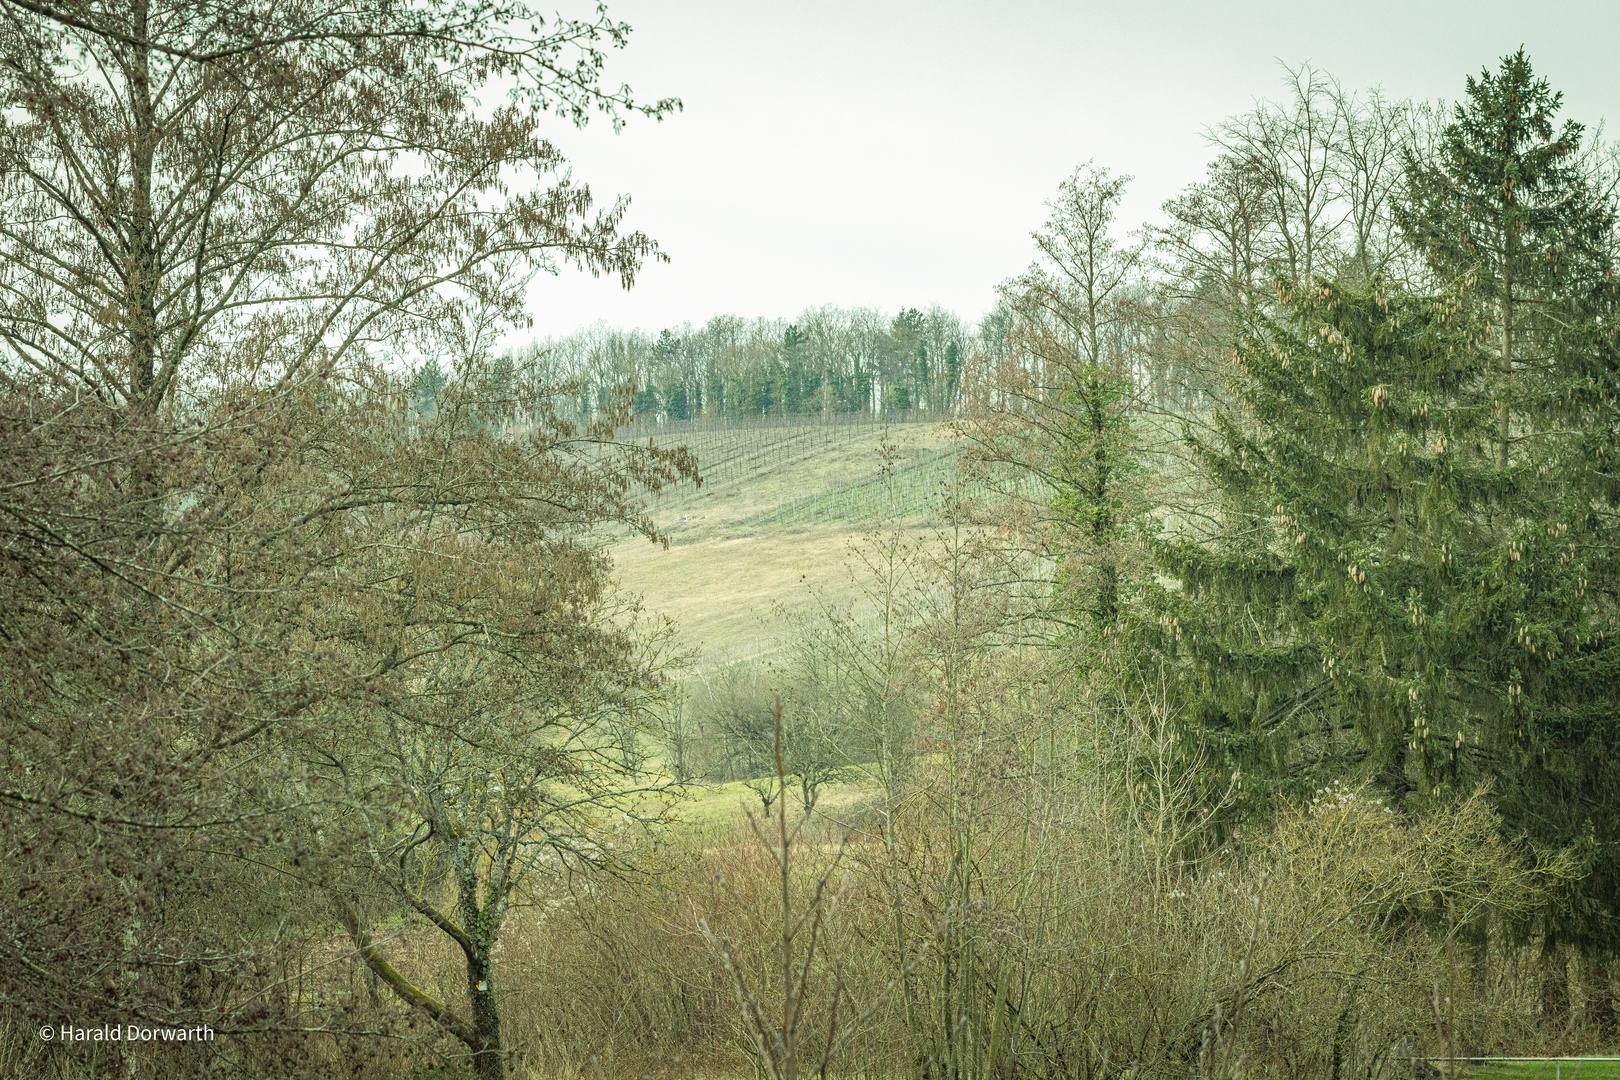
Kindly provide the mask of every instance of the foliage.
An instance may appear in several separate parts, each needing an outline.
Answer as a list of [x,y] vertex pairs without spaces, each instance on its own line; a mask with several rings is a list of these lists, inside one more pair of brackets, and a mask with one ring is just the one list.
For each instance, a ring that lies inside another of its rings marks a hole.
[[559,373],[580,382],[579,417],[587,417],[619,385],[628,381],[638,386],[637,415],[650,422],[669,422],[919,411],[946,415],[958,406],[966,370],[961,359],[972,334],[959,318],[941,309],[905,309],[891,319],[874,310],[828,307],[805,310],[795,321],[716,316],[701,327],[664,328],[655,336],[598,327],[562,338],[534,342],[529,348]]
[[[569,263],[629,282],[656,248],[570,178],[541,121],[670,113],[602,83],[603,52],[629,33],[607,17],[542,20],[523,6],[0,3],[0,206],[0,444],[0,852],[0,1039],[15,1071],[103,1069],[99,1048],[19,1045],[40,1021],[206,1024],[230,1032],[218,1060],[243,1074],[475,1075],[867,1072],[932,1077],[1407,1075],[1419,1061],[1570,1037],[1575,998],[1591,1038],[1612,1030],[1617,848],[1615,679],[1616,219],[1612,177],[1521,51],[1474,80],[1451,117],[1344,89],[1309,67],[1289,71],[1288,96],[1216,126],[1210,174],[1166,205],[1164,226],[1121,234],[1123,179],[1088,163],[1059,186],[1030,264],[975,331],[945,311],[810,309],[793,321],[722,318],[649,336],[600,328],[497,357],[532,274]],[[941,416],[968,442],[902,462],[886,431],[876,476],[816,492],[775,476],[781,506],[715,515],[748,528],[870,519],[843,592],[814,592],[773,664],[702,670],[676,708],[672,628],[617,592],[605,546],[627,533],[666,543],[645,498],[698,477],[694,454],[616,435],[685,424],[722,474],[760,478],[808,446],[835,447],[834,417]],[[754,789],[770,822],[747,831],[673,801],[706,777]],[[116,1048],[122,1072],[161,1071],[135,1048]],[[820,422],[774,443],[758,434],[810,415]]]
[[1097,643],[1121,620],[1125,596],[1135,587],[1134,529],[1144,509],[1134,439],[1136,386],[1133,369],[1139,325],[1133,300],[1145,247],[1139,242],[1122,243],[1114,234],[1117,209],[1128,180],[1087,163],[1061,185],[1044,228],[1033,235],[1041,257],[1025,273],[1000,287],[1005,312],[1001,358],[973,398],[973,407],[957,427],[969,440],[981,473],[1002,477],[1004,493],[1017,498],[1022,477],[1033,474],[1048,505],[1034,510],[1041,549],[1056,560],[1058,604],[1052,615]]
[[[341,394],[327,383],[240,405],[226,398],[191,431],[13,382],[5,550],[17,588],[8,594],[7,631],[17,646],[6,669],[7,846],[19,856],[7,941],[32,961],[8,972],[7,999],[92,1019],[106,1011],[253,1029],[303,1022],[274,1012],[256,988],[287,935],[321,923],[335,903],[368,961],[399,990],[410,988],[366,941],[365,896],[390,915],[401,903],[478,946],[468,957],[471,987],[527,874],[551,852],[604,862],[593,829],[637,765],[631,734],[658,688],[658,649],[617,612],[601,556],[578,543],[578,531],[603,517],[639,521],[625,498],[637,487],[691,474],[686,457],[649,448],[615,448],[607,430],[577,431],[549,412],[554,391],[519,369],[490,380],[471,362],[449,380],[428,420],[411,408],[404,380],[354,369],[367,393]],[[462,910],[449,919],[435,909],[409,853],[425,843],[460,874]],[[224,918],[224,906],[269,868],[275,875],[246,919]],[[499,1046],[492,1028],[474,1035],[440,1006],[422,1006],[474,1049]],[[203,988],[163,977],[174,955],[209,964]],[[87,917],[65,932],[58,919],[83,905]],[[94,872],[63,877],[61,867],[84,865]]]
[[1614,348],[1606,321],[1615,293],[1601,244],[1613,232],[1614,214],[1572,166],[1577,127],[1553,141],[1548,116],[1558,102],[1519,54],[1476,83],[1446,134],[1441,165],[1410,164],[1412,199],[1401,220],[1450,285],[1434,293],[1413,292],[1377,276],[1365,284],[1337,280],[1280,292],[1273,311],[1253,311],[1226,383],[1233,406],[1216,414],[1213,437],[1192,437],[1203,468],[1221,495],[1221,529],[1207,541],[1176,537],[1161,545],[1161,564],[1184,585],[1173,614],[1203,690],[1196,722],[1237,761],[1298,786],[1319,783],[1356,762],[1399,801],[1415,788],[1436,795],[1492,779],[1505,820],[1543,844],[1587,852],[1591,877],[1548,935],[1604,938],[1613,859],[1610,761],[1617,730],[1606,690],[1615,663],[1606,452],[1612,433]]
[[[625,203],[593,215],[589,190],[566,176],[562,155],[541,135],[539,115],[550,109],[579,124],[593,114],[662,116],[679,106],[673,99],[644,105],[601,84],[602,45],[623,46],[629,28],[606,17],[546,20],[519,3],[495,9],[472,3],[309,3],[271,9],[225,1],[204,3],[139,2],[6,5],[0,96],[8,107],[2,160],[4,334],[11,362],[46,374],[54,384],[155,410],[165,402],[223,384],[275,386],[378,346],[426,357],[480,316],[518,322],[529,274],[570,263],[629,281],[655,248],[643,234],[619,235]],[[503,107],[481,111],[478,97],[498,84],[512,91]]]

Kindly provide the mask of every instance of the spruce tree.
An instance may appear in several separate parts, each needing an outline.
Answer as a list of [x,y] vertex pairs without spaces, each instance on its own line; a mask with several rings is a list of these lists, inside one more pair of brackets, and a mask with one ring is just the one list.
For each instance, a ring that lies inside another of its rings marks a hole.
[[1191,441],[1220,497],[1220,531],[1211,542],[1168,539],[1157,548],[1161,564],[1183,587],[1166,595],[1165,623],[1178,630],[1198,687],[1194,718],[1205,735],[1278,788],[1307,788],[1348,769],[1373,777],[1398,801],[1445,797],[1488,781],[1508,827],[1541,845],[1579,849],[1590,872],[1543,925],[1544,938],[1607,953],[1620,945],[1620,703],[1615,700],[1620,569],[1614,556],[1617,361],[1613,205],[1595,192],[1580,164],[1580,126],[1553,127],[1560,101],[1519,52],[1469,84],[1434,162],[1410,159],[1402,230],[1434,274],[1427,291],[1397,288],[1378,276],[1364,286],[1322,280],[1256,312],[1231,361],[1231,410],[1216,416],[1217,438]]
[[1218,495],[1220,529],[1211,540],[1167,538],[1156,546],[1159,565],[1182,586],[1166,596],[1165,622],[1193,671],[1193,723],[1220,746],[1222,760],[1284,793],[1300,796],[1354,768],[1378,779],[1394,797],[1463,777],[1480,742],[1472,720],[1491,711],[1481,671],[1480,624],[1490,618],[1489,596],[1461,582],[1484,575],[1490,545],[1472,536],[1476,499],[1493,488],[1490,411],[1474,391],[1486,366],[1462,294],[1425,297],[1391,294],[1379,280],[1362,289],[1331,284],[1280,295],[1276,313],[1257,313],[1234,354],[1229,387],[1235,407],[1213,417],[1218,438],[1191,443]]
[[1498,530],[1540,505],[1542,528],[1558,532],[1557,559],[1571,570],[1557,586],[1576,595],[1565,622],[1524,622],[1522,639],[1532,651],[1525,665],[1532,685],[1518,705],[1510,738],[1505,726],[1491,763],[1506,821],[1544,843],[1585,847],[1593,874],[1544,927],[1546,942],[1571,941],[1588,952],[1620,949],[1620,772],[1612,762],[1620,741],[1612,692],[1615,657],[1585,641],[1594,633],[1607,642],[1617,594],[1614,529],[1617,374],[1616,212],[1612,199],[1598,190],[1582,154],[1582,124],[1556,121],[1562,101],[1521,50],[1467,83],[1467,101],[1458,106],[1434,161],[1407,160],[1409,196],[1397,213],[1402,230],[1441,279],[1470,279],[1493,373],[1497,457],[1502,476]]
[[1494,358],[1499,460],[1504,464],[1541,455],[1538,436],[1587,404],[1575,402],[1574,386],[1598,374],[1589,362],[1599,358],[1604,328],[1592,318],[1613,300],[1612,257],[1613,205],[1594,191],[1581,161],[1582,124],[1554,125],[1563,97],[1535,76],[1523,49],[1502,61],[1500,72],[1467,79],[1467,101],[1457,106],[1434,161],[1407,156],[1407,198],[1397,204],[1396,217],[1403,233],[1443,282],[1471,279],[1476,303],[1486,322],[1487,346]]

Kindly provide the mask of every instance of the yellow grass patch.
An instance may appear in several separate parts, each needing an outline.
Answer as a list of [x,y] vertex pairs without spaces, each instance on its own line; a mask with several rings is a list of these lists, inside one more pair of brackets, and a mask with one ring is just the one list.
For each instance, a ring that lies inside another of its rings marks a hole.
[[833,599],[849,599],[855,592],[847,565],[852,559],[850,548],[860,534],[841,530],[763,532],[759,536],[717,537],[674,544],[667,550],[642,540],[622,542],[611,549],[621,586],[643,598],[647,610],[675,618],[679,645],[696,653],[699,667],[762,656],[782,646],[782,614],[808,610],[815,604],[813,589]]
[[687,444],[697,455],[705,478],[701,489],[685,484],[665,493],[648,508],[672,542],[667,550],[638,538],[619,541],[610,548],[620,586],[642,598],[647,612],[675,619],[678,645],[694,654],[699,669],[766,656],[784,646],[786,628],[781,615],[812,610],[817,594],[834,603],[858,603],[862,595],[849,570],[853,546],[867,526],[851,520],[817,526],[747,525],[747,519],[812,495],[850,486],[870,485],[883,467],[880,444],[893,446],[898,469],[949,446],[948,436],[934,423],[827,426],[814,421],[803,425],[658,434],[657,442],[669,445]]

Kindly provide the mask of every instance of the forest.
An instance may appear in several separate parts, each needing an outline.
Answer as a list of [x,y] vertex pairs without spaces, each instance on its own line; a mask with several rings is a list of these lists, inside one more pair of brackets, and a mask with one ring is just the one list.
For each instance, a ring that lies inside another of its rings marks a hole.
[[[890,318],[875,310],[845,310],[830,306],[806,311],[795,321],[715,316],[702,327],[665,328],[655,337],[601,326],[560,339],[532,343],[530,351],[545,358],[555,379],[577,383],[575,408],[580,418],[594,413],[620,386],[635,386],[632,414],[639,422],[684,421],[895,412],[951,413],[960,405],[964,351],[973,335],[961,319],[936,307],[924,312],[909,307]],[[422,374],[427,389],[443,376],[430,368]]]
[[1408,101],[1299,65],[1250,109],[1209,129],[1209,167],[1144,223],[1120,219],[1131,178],[1088,160],[1054,187],[1024,271],[999,283],[989,312],[811,306],[795,316],[534,337],[525,305],[536,275],[569,269],[632,284],[664,252],[576,178],[547,131],[671,118],[679,99],[642,99],[604,73],[631,30],[602,7],[576,20],[509,2],[0,0],[0,1076],[210,1077],[1056,1080],[1125,1077],[1406,1078],[1619,1075],[1620,1042],[1620,455],[1620,156],[1595,117],[1575,118],[1523,49],[1457,74],[1454,102]]

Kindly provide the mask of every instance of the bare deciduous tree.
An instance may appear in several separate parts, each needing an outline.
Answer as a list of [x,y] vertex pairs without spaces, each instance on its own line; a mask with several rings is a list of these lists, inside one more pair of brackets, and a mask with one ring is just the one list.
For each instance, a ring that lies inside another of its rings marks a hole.
[[[20,860],[5,907],[3,1000],[31,1014],[210,1022],[233,1032],[336,1030],[335,998],[289,995],[275,959],[330,924],[330,899],[377,877],[419,826],[448,860],[459,899],[438,929],[466,944],[473,1017],[471,1046],[487,1069],[501,1061],[487,967],[501,917],[541,850],[601,851],[589,822],[624,784],[633,726],[659,679],[642,637],[615,615],[602,560],[578,545],[579,532],[608,519],[657,535],[635,505],[636,491],[694,471],[689,455],[612,443],[629,401],[611,400],[583,427],[565,419],[539,365],[492,360],[500,332],[519,322],[528,277],[570,263],[629,282],[655,248],[644,235],[620,233],[624,201],[599,212],[541,132],[546,109],[573,121],[668,113],[672,100],[644,106],[600,81],[605,49],[624,44],[628,29],[600,12],[583,22],[473,4],[28,3],[0,2],[0,334],[8,452],[0,488],[0,550],[11,582],[0,618],[12,643],[3,669],[4,847]],[[438,404],[412,403],[410,369],[431,360],[450,376]]]
[[644,106],[601,83],[604,45],[622,46],[629,29],[599,12],[593,20],[546,20],[519,3],[495,9],[472,3],[202,3],[9,0],[0,6],[0,94],[8,111],[0,131],[0,285],[6,298],[0,330],[13,361],[47,374],[53,383],[150,410],[201,385],[244,381],[266,388],[384,343],[398,353],[425,347],[473,303],[517,320],[528,275],[566,261],[629,280],[654,247],[643,234],[619,235],[625,202],[592,216],[590,192],[561,173],[563,159],[541,132],[540,115],[550,109],[582,124],[591,113],[664,115],[679,104],[668,100]]
[[1007,311],[1006,352],[957,429],[972,442],[974,456],[988,470],[1009,469],[1020,478],[1032,477],[1039,483],[1020,492],[1037,533],[1025,541],[1057,562],[1066,600],[1047,611],[1050,618],[1099,630],[1116,620],[1132,557],[1128,529],[1140,493],[1130,479],[1137,468],[1130,434],[1140,397],[1138,359],[1142,324],[1137,294],[1144,268],[1145,241],[1117,236],[1117,208],[1128,180],[1087,163],[1061,185],[1046,225],[1034,235],[1039,258],[1025,273],[1000,287]]

